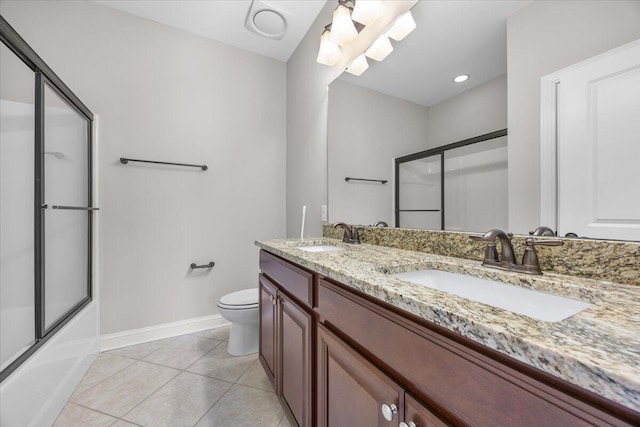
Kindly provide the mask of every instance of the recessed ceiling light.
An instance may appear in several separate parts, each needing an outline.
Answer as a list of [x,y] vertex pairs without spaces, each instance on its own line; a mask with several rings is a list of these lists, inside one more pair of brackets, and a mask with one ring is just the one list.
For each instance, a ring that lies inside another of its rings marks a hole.
[[466,74],[462,74],[454,78],[453,81],[456,83],[461,83],[469,79],[470,76]]

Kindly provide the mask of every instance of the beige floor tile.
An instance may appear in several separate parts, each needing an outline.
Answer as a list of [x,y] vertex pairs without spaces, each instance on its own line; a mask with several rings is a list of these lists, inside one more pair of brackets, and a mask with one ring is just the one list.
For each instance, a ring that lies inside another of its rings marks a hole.
[[191,335],[185,335],[173,339],[161,348],[147,356],[143,360],[161,365],[178,369],[185,369],[194,362],[199,359],[209,351],[223,342]]
[[257,426],[266,427],[277,427],[281,420],[283,413],[278,399],[274,393],[261,390],[236,384],[213,406],[196,426],[216,426],[253,427]]
[[245,372],[257,358],[257,354],[245,356],[232,356],[227,353],[226,343],[216,347],[191,366],[186,369],[189,371],[231,382],[236,382]]
[[88,390],[72,398],[73,402],[114,416],[120,417],[129,411],[178,374],[177,370],[141,361],[138,361]]
[[123,417],[125,419],[143,425],[162,427],[192,426],[216,403],[233,384],[223,381],[187,372],[183,372]]
[[73,396],[80,394],[97,384],[136,362],[134,360],[106,353],[101,353],[96,358],[82,379],[80,383],[74,392]]
[[117,421],[109,427],[136,427],[140,426],[138,424],[134,424],[121,419]]
[[117,420],[117,419],[101,413],[83,407],[69,402],[63,409],[55,422],[54,427],[73,427],[77,426],[88,427],[94,427],[109,426]]
[[264,390],[269,391],[274,391],[270,381],[264,371],[264,369],[257,359],[249,368],[240,378],[237,382],[239,384],[250,386]]
[[203,337],[223,341],[228,341],[230,329],[230,326],[221,327],[212,329],[210,329],[196,332],[191,334]]
[[168,338],[144,343],[121,348],[109,351],[105,354],[113,354],[130,358],[139,360],[143,359],[147,356],[163,347],[165,345],[169,343],[173,338]]

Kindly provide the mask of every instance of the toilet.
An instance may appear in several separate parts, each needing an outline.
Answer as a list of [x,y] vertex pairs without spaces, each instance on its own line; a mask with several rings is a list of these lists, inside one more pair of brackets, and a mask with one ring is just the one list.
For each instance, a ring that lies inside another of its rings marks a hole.
[[225,319],[231,322],[231,329],[228,344],[228,352],[230,355],[237,356],[245,355],[257,352],[259,343],[259,288],[251,288],[230,293],[221,297],[217,305],[221,316]]

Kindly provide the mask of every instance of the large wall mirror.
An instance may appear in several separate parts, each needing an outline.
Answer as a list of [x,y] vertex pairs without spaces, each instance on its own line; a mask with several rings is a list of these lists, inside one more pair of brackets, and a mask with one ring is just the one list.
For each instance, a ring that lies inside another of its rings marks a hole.
[[[394,51],[380,63],[369,59],[369,69],[359,77],[344,73],[329,86],[328,119],[328,190],[329,220],[369,225],[381,221],[407,228],[444,229],[454,231],[485,231],[496,226],[523,235],[541,225],[540,162],[539,134],[525,136],[535,140],[535,145],[524,140],[523,111],[533,113],[528,119],[540,133],[540,77],[640,37],[640,30],[631,28],[636,21],[640,23],[640,8],[630,2],[614,2],[620,16],[638,15],[624,22],[607,16],[592,24],[597,30],[612,35],[607,45],[593,46],[594,40],[582,41],[567,32],[568,41],[542,40],[547,43],[556,42],[567,51],[561,61],[552,57],[562,52],[541,53],[544,47],[531,45],[530,54],[520,51],[508,58],[514,46],[523,46],[536,40],[526,32],[528,27],[563,26],[568,18],[565,3],[586,3],[582,9],[600,19],[595,2],[473,1],[442,1],[422,0],[411,10],[418,27],[402,41],[393,43]],[[449,154],[447,163],[425,159],[408,165],[396,176],[394,160],[506,129],[509,135],[483,145],[471,146]],[[537,76],[525,76],[536,85],[528,98],[521,97],[524,75],[527,60],[533,70],[541,61],[550,70]],[[443,219],[437,214],[408,212],[397,221],[397,210],[439,210],[450,213]],[[439,203],[417,203],[416,191]],[[463,74],[471,76],[465,82],[455,83],[454,78]],[[512,122],[519,126],[515,135],[509,127]],[[629,195],[640,195],[635,183]],[[449,180],[444,186],[434,178]],[[571,59],[575,50],[582,55]],[[640,240],[630,234],[627,240]],[[346,181],[347,177],[365,179]],[[558,36],[549,30],[549,38]],[[566,25],[588,25],[578,22]]]

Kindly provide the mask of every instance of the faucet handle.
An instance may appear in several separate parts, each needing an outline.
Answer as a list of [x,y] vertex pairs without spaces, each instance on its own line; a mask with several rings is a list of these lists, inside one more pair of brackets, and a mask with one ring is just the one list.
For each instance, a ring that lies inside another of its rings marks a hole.
[[530,237],[525,240],[526,245],[524,254],[522,260],[522,267],[530,272],[534,274],[541,274],[538,257],[535,249],[535,245],[552,246],[559,246],[563,245],[563,241],[559,239],[535,239]]
[[533,246],[537,245],[542,246],[561,246],[564,244],[563,240],[559,239],[539,239],[527,238],[525,242],[527,246]]

